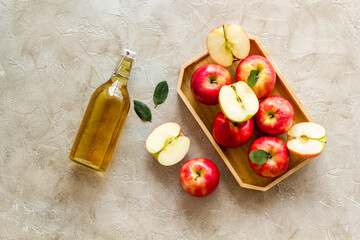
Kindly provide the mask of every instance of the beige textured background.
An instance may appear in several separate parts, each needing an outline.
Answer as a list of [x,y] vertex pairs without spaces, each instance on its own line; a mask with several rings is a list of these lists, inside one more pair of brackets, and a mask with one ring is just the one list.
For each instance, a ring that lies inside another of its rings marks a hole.
[[[358,0],[256,1],[171,1],[165,0],[139,1],[35,1],[31,0],[11,1],[1,0],[0,8],[0,239],[360,239],[360,165],[359,156],[360,78],[360,4]],[[328,143],[324,153],[308,165],[265,193],[243,189],[237,183],[176,93],[176,85],[180,66],[205,49],[205,37],[211,29],[224,23],[239,23],[251,34],[259,38],[313,119],[327,129]],[[131,97],[145,102],[152,108],[153,123],[142,123],[131,108],[112,161],[107,172],[101,176],[68,160],[68,154],[89,99],[94,89],[108,79],[123,47],[127,47],[139,53],[128,84]],[[212,159],[219,167],[221,179],[218,189],[208,198],[196,199],[183,192],[177,178],[181,164],[170,167],[162,167],[145,151],[144,142],[151,129],[166,121],[177,121],[192,140],[192,146],[186,158],[205,157]],[[165,103],[153,109],[152,93],[157,83],[167,79],[171,92]]]

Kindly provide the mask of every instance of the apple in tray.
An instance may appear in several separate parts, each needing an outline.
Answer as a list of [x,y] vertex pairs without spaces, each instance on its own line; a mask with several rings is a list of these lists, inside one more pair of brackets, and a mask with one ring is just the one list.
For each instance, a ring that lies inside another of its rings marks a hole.
[[243,122],[249,119],[256,114],[259,108],[259,104],[258,99],[255,94],[249,86],[244,82],[241,81],[230,85],[226,85],[222,87],[219,93],[219,104],[222,111],[228,119],[234,122]]
[[217,63],[223,66],[227,67],[232,65],[233,61],[239,59],[243,59],[248,56],[250,49],[250,41],[246,32],[239,25],[233,24],[226,24],[218,27],[214,29],[208,34],[206,42],[208,52],[212,59]]
[[218,64],[207,64],[198,68],[193,74],[191,80],[191,89],[194,97],[198,101],[204,104],[213,105],[218,104],[218,98],[219,92],[222,86],[231,84],[232,82],[231,76],[228,70],[222,66]]
[[265,58],[259,55],[250,55],[241,61],[237,68],[235,76],[237,81],[243,81],[247,83],[252,89],[258,98],[261,99],[267,96],[271,93],[275,86],[276,80],[276,74],[270,62]]
[[230,121],[221,111],[215,118],[213,125],[213,135],[218,144],[224,147],[233,148],[241,146],[245,144],[250,138],[253,132],[254,125],[253,123],[253,119],[251,118],[244,122],[240,123]]
[[190,144],[189,138],[185,136],[180,127],[177,123],[169,122],[170,123],[165,123],[157,127],[151,132],[147,138],[146,143],[146,147],[149,152],[158,160],[160,164],[167,166],[173,165],[181,161],[185,156],[189,150]]
[[287,134],[288,134],[288,139],[287,146],[290,152],[295,155],[301,157],[305,158],[309,158],[314,157],[320,154],[324,149],[326,142],[326,133],[324,127],[318,124],[310,122],[301,122],[303,123],[298,123],[291,127]]
[[265,136],[256,139],[249,147],[248,156],[248,160],[251,167],[256,174],[263,177],[275,177],[279,176],[285,172],[288,168],[290,159],[287,147],[283,141],[278,138],[271,136]]
[[273,96],[269,96],[260,102],[259,110],[254,117],[255,122],[259,129],[263,132],[272,135],[278,135],[284,133],[289,130],[293,123],[295,113],[293,108],[290,102],[284,98],[280,96],[276,95],[271,95]]
[[184,164],[181,168],[179,176],[180,182],[183,189],[188,193],[193,196],[198,197],[203,197],[207,196],[213,192],[217,187],[219,183],[219,179],[220,177],[219,172],[217,167],[211,160],[204,158],[195,158],[184,163]]

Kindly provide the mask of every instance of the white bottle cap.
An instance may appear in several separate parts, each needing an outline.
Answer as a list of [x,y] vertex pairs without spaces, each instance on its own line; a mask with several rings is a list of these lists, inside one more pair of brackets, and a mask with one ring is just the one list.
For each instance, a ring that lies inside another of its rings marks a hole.
[[122,54],[127,57],[134,59],[135,59],[136,53],[135,52],[128,49],[123,49],[123,50]]

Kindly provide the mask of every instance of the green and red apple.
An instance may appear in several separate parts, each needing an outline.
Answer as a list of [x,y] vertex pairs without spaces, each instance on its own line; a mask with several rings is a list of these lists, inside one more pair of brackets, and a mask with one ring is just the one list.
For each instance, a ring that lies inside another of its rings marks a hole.
[[259,55],[250,55],[241,61],[237,68],[236,73],[236,81],[243,81],[247,83],[252,89],[256,95],[259,100],[267,96],[271,93],[275,86],[276,80],[276,74],[274,69],[269,61],[265,58]]
[[276,95],[271,95],[273,96],[269,96],[260,102],[259,106],[259,110],[254,117],[255,122],[258,128],[263,132],[272,135],[278,135],[284,133],[289,130],[293,123],[295,113],[293,108],[290,102],[284,98],[280,96]]
[[271,178],[279,176],[285,172],[288,168],[290,159],[287,147],[283,141],[278,138],[271,136],[264,136],[257,139],[250,145],[248,153],[248,160],[251,167],[256,174],[260,176],[265,177]]
[[196,197],[203,197],[207,196],[213,192],[217,187],[219,183],[220,175],[217,167],[211,160],[204,158],[195,158],[184,163],[184,164],[181,168],[179,176],[180,182],[183,189],[189,194]]
[[243,59],[248,56],[250,49],[250,42],[249,38],[247,34],[241,26],[234,24],[226,24],[218,27],[214,29],[208,34],[206,42],[208,52],[212,59],[217,63],[221,65],[226,67],[231,66],[234,60]]
[[222,66],[218,64],[207,64],[198,68],[193,74],[191,80],[191,89],[194,97],[198,101],[204,104],[213,105],[218,104],[218,100],[219,92],[222,86],[231,84],[232,82],[231,76],[228,70]]
[[167,166],[173,165],[181,161],[185,156],[189,150],[190,144],[190,139],[187,137],[185,135],[178,124],[173,122],[169,122],[161,125],[157,127],[151,132],[147,138],[146,143],[146,147],[149,152],[158,160],[160,164]]
[[254,125],[253,123],[253,119],[251,118],[246,121],[241,123],[235,122],[230,121],[221,111],[214,119],[213,126],[212,130],[214,138],[219,145],[229,148],[233,148],[241,146],[245,144],[250,138],[253,132]]

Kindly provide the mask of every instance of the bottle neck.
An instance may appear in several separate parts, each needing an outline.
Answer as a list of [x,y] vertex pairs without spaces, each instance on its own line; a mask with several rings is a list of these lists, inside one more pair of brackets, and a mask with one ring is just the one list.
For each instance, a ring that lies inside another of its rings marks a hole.
[[126,82],[129,78],[129,77],[134,59],[135,55],[135,53],[129,50],[127,50],[125,49],[115,69],[112,77],[113,81],[113,82],[119,80],[120,80],[126,83]]

